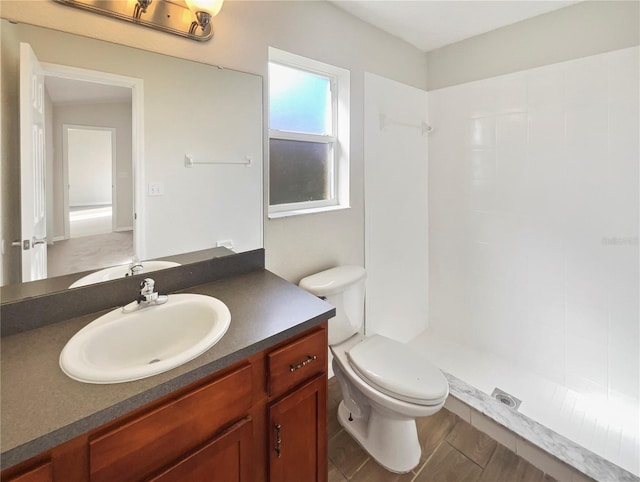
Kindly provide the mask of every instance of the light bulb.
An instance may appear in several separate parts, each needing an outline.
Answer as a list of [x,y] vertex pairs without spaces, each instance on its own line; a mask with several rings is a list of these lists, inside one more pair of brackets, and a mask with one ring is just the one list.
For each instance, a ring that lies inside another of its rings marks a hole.
[[194,14],[197,12],[206,12],[213,17],[217,15],[221,9],[223,4],[224,0],[184,0],[187,6]]

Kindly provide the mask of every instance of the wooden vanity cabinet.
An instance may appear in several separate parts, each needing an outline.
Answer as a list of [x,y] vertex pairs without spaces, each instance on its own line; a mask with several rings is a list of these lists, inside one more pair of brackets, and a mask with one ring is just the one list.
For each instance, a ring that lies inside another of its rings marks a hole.
[[1,482],[134,482],[142,481],[165,482],[244,482],[327,481],[326,395],[327,377],[327,326],[323,323],[270,349],[263,351],[224,370],[59,446],[30,460],[2,472]]

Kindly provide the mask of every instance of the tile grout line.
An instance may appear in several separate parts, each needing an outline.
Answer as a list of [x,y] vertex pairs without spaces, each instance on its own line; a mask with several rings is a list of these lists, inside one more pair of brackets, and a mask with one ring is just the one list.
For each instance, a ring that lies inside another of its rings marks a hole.
[[442,445],[444,443],[446,443],[445,438],[444,436],[429,456],[425,459],[424,463],[420,466],[420,468],[410,482],[415,482],[417,478],[424,468],[433,457],[434,455]]
[[470,458],[468,456],[453,445],[447,440],[448,436],[454,430],[452,429],[447,436],[443,437],[443,438],[431,454],[425,461],[421,466],[420,469],[411,480],[410,482],[415,482],[420,473],[422,472],[428,463],[431,459],[444,443],[448,444],[451,448],[477,467],[481,469],[481,475],[483,474],[485,469],[489,464],[491,460],[494,456],[497,449],[498,444],[497,442],[485,467],[479,464]]
[[347,480],[350,480],[354,479],[361,469],[370,461],[371,457],[367,453],[367,457],[361,465],[357,468],[352,477]]
[[460,421],[459,416],[447,434],[442,437],[440,441],[436,446],[429,456],[425,459],[424,463],[420,467],[420,468],[415,474],[415,475],[410,482],[414,482],[424,468],[444,442],[446,442],[446,438],[451,434]]

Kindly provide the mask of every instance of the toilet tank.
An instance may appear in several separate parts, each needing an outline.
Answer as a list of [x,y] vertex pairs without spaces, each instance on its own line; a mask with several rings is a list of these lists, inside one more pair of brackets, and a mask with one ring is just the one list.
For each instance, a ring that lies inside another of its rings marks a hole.
[[349,266],[336,267],[305,277],[300,281],[299,286],[309,292],[317,296],[326,298],[326,301],[336,308],[336,317],[329,319],[329,326],[328,341],[329,345],[337,344],[349,338],[361,329],[364,321],[364,304],[366,272],[361,266]]

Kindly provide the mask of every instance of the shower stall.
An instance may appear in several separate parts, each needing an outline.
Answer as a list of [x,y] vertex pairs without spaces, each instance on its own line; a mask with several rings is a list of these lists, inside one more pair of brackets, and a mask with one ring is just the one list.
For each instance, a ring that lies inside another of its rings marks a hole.
[[[633,47],[431,91],[423,103],[415,89],[365,76],[365,263],[368,271],[366,329],[410,343],[449,376],[453,394],[471,412],[483,413],[499,425],[499,434],[515,432],[500,441],[519,453],[514,439],[550,454],[558,463],[555,477],[571,479],[571,471],[563,472],[564,463],[594,479],[636,480],[640,473],[640,337],[639,282],[640,48]],[[428,233],[418,225],[427,218]],[[392,189],[396,176],[403,180]],[[388,119],[400,121],[390,127]]]
[[429,92],[429,121],[435,128],[429,139],[429,328],[412,342],[429,353],[441,368],[488,394],[497,388],[522,401],[518,412],[635,475],[640,475],[640,384],[639,247],[639,148],[640,144],[639,49],[634,47]]

